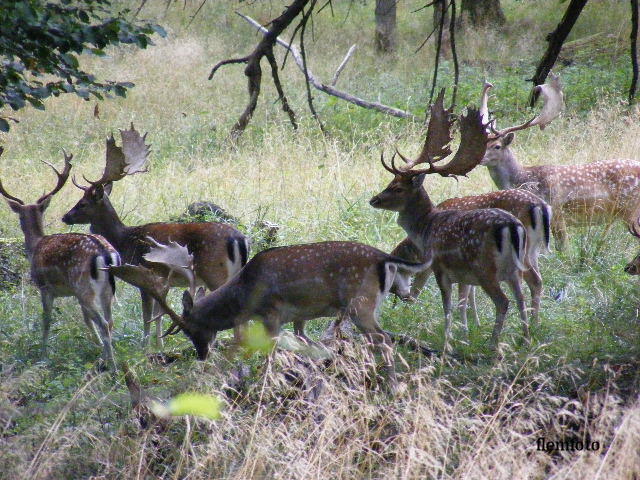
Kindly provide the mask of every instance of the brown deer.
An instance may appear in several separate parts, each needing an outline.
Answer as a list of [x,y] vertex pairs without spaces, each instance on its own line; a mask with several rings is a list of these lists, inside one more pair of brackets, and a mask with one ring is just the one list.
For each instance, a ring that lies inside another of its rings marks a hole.
[[101,236],[76,233],[45,235],[43,227],[43,216],[53,196],[63,187],[70,173],[72,155],[64,154],[64,169],[60,173],[49,162],[44,162],[52,168],[57,176],[57,183],[53,190],[41,196],[34,204],[28,205],[18,198],[9,194],[0,181],[0,192],[12,210],[18,214],[25,241],[27,255],[31,265],[31,279],[40,291],[43,310],[42,317],[42,354],[46,356],[49,333],[52,317],[53,302],[55,298],[73,296],[79,301],[85,323],[103,349],[103,358],[109,367],[116,371],[111,339],[112,320],[111,315],[111,308],[115,287],[113,276],[103,269],[111,265],[119,265],[120,261],[117,251]]
[[[384,190],[369,201],[372,207],[399,212],[398,222],[422,254],[433,255],[432,269],[441,292],[445,316],[445,351],[451,334],[451,288],[453,283],[480,285],[493,301],[496,308],[496,320],[492,336],[492,347],[497,345],[510,302],[500,287],[500,281],[506,281],[515,295],[523,327],[525,338],[529,339],[529,329],[524,299],[521,289],[521,278],[524,270],[526,234],[523,224],[511,214],[501,209],[451,210],[440,209],[434,206],[422,184],[427,174],[437,173],[443,176],[465,175],[483,159],[488,135],[479,110],[469,108],[459,121],[461,136],[460,146],[452,160],[443,165],[435,164],[451,154],[452,109],[445,110],[443,105],[444,89],[430,109],[431,113],[424,146],[416,160],[409,160],[397,152],[407,162],[404,168],[396,168],[394,155],[389,166],[381,159],[382,165],[395,177]],[[427,163],[427,168],[415,169],[416,165]]]
[[[606,232],[616,220],[621,220],[631,227],[637,224],[640,201],[640,162],[625,160],[600,161],[588,164],[568,165],[546,165],[523,167],[516,159],[510,148],[514,138],[514,132],[537,125],[543,128],[561,112],[563,107],[563,95],[559,77],[552,74],[549,83],[537,87],[545,100],[546,112],[523,124],[494,131],[481,165],[486,166],[496,186],[501,189],[524,188],[538,195],[551,205],[555,214],[551,226],[558,248],[562,249],[567,241],[567,225],[589,225],[606,224]],[[486,106],[490,84],[486,84],[483,91],[483,105]]]
[[[379,307],[394,283],[400,281],[400,289],[408,289],[407,278],[430,265],[430,259],[423,263],[412,263],[390,255],[370,246],[354,242],[321,242],[272,248],[256,254],[238,274],[221,287],[195,302],[192,293],[186,290],[183,295],[183,313],[179,316],[167,306],[162,293],[163,286],[157,275],[144,267],[127,265],[114,269],[114,273],[150,293],[170,315],[174,323],[166,334],[175,333],[181,329],[192,340],[199,359],[206,359],[210,344],[219,331],[238,327],[251,319],[260,319],[272,336],[277,335],[282,324],[293,322],[296,333],[304,337],[304,326],[306,321],[314,318],[337,315],[339,320],[348,319],[380,347],[391,381],[395,382],[393,357],[388,347],[391,341],[389,333],[382,330],[377,321]],[[188,260],[176,260],[176,249],[172,247],[170,265],[188,264]],[[162,261],[162,255],[152,252],[156,261]]]
[[[499,208],[512,214],[521,221],[525,228],[527,235],[526,249],[524,259],[526,269],[523,273],[523,277],[529,288],[532,299],[532,326],[537,323],[539,316],[540,300],[543,285],[538,263],[538,258],[541,252],[548,250],[550,238],[550,223],[552,216],[552,211],[548,204],[532,193],[522,189],[512,189],[488,193],[479,195],[448,199],[437,205],[437,209],[472,210],[486,208]],[[475,306],[475,296],[473,287],[459,283],[459,307],[464,330],[468,332],[467,315],[467,304],[469,297],[477,326],[478,318]],[[420,261],[420,252],[410,238],[406,238],[390,253],[410,261]],[[426,270],[416,275],[411,290],[411,297],[417,297],[430,275],[430,270]]]
[[[87,180],[89,187],[79,185],[73,178],[74,184],[84,192],[82,199],[61,218],[67,224],[90,224],[90,231],[104,236],[119,252],[123,262],[131,265],[146,264],[144,257],[151,245],[147,237],[164,244],[173,241],[188,248],[194,258],[194,264],[196,283],[214,291],[240,270],[247,262],[249,247],[248,239],[235,228],[226,224],[210,222],[192,223],[154,223],[137,226],[125,226],[109,199],[113,183],[127,176],[146,171],[145,166],[149,153],[149,146],[145,144],[146,134],[141,137],[132,124],[129,130],[120,131],[122,139],[122,147],[118,147],[112,135],[106,142],[106,165],[102,177],[96,181]],[[143,343],[147,345],[151,320],[156,319],[156,341],[161,346],[161,317],[153,314],[157,309],[152,298],[141,289],[144,330]],[[163,265],[155,263],[148,265],[165,279],[169,272]],[[183,276],[171,276],[169,286],[186,286]]]

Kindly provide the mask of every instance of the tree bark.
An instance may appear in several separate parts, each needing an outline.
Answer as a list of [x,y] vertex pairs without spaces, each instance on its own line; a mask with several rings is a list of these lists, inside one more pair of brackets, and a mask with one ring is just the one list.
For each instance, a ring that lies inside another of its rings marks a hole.
[[460,22],[469,22],[473,27],[497,26],[503,26],[506,22],[505,16],[501,7],[500,0],[462,0],[461,5],[461,9]]
[[[588,0],[571,0],[569,5],[562,19],[554,31],[549,34],[546,39],[549,43],[546,51],[538,65],[535,73],[531,80],[534,86],[539,85],[544,83],[560,52],[563,44],[571,31]],[[530,101],[532,107],[537,99],[537,95],[532,95]]]
[[397,37],[396,4],[397,0],[376,0],[375,15],[376,24],[375,39],[376,51],[384,53],[391,53],[396,50]]
[[637,87],[639,72],[637,49],[638,34],[639,12],[639,7],[638,0],[631,0],[632,18],[632,29],[630,39],[630,50],[632,66],[632,78],[629,93],[629,104],[634,104]]

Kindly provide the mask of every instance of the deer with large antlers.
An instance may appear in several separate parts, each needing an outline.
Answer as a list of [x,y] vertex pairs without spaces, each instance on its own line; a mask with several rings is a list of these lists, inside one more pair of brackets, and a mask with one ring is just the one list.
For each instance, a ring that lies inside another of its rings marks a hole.
[[[522,124],[498,130],[493,127],[487,150],[481,164],[487,167],[496,186],[501,189],[524,188],[543,198],[553,208],[554,218],[551,225],[557,247],[563,248],[567,238],[567,225],[586,225],[607,224],[607,231],[615,220],[622,220],[632,230],[637,230],[640,201],[640,162],[625,160],[600,161],[587,164],[565,165],[545,165],[525,167],[518,162],[510,148],[514,138],[514,132],[537,125],[542,129],[561,113],[564,105],[562,87],[558,76],[552,75],[547,84],[536,87],[545,101],[541,114]],[[482,95],[483,115],[488,116],[488,93],[492,85],[486,82]]]
[[[200,299],[194,300],[192,291],[185,291],[183,295],[183,313],[179,316],[165,303],[162,283],[152,271],[144,267],[126,265],[113,269],[116,275],[150,293],[170,315],[174,323],[166,335],[182,330],[192,340],[199,359],[207,358],[210,344],[219,331],[238,327],[251,319],[261,319],[270,335],[277,335],[282,324],[293,322],[296,333],[303,336],[305,322],[314,318],[337,315],[339,320],[348,319],[380,347],[391,381],[395,382],[393,356],[389,349],[391,341],[389,333],[382,330],[377,321],[379,306],[395,282],[402,291],[408,292],[408,277],[429,266],[430,259],[423,263],[408,262],[366,245],[354,242],[322,242],[274,248],[262,251],[250,260],[240,273],[218,289]],[[154,261],[178,266],[183,276],[190,276],[182,266],[190,264],[184,250],[180,252],[174,247],[164,251],[151,251]]]
[[[394,154],[389,167],[381,155],[381,163],[395,177],[384,190],[370,200],[372,207],[399,212],[398,222],[423,255],[433,255],[432,269],[441,292],[445,316],[445,349],[448,348],[451,331],[451,288],[454,283],[481,286],[496,306],[496,320],[492,335],[492,346],[496,347],[508,308],[509,302],[499,283],[506,280],[515,295],[523,327],[525,338],[529,338],[528,319],[521,287],[522,272],[526,270],[525,261],[526,232],[522,223],[510,213],[500,209],[448,210],[435,207],[422,184],[427,174],[438,174],[445,176],[465,175],[483,159],[488,135],[479,110],[469,108],[459,121],[461,135],[460,146],[453,159],[443,165],[438,163],[450,155],[451,129],[455,121],[452,117],[452,109],[443,108],[444,90],[442,90],[432,106],[424,147],[416,159],[410,160],[398,153],[406,163],[405,168],[396,168]],[[419,164],[427,164],[428,168],[416,169]]]
[[112,275],[104,270],[111,265],[119,265],[120,261],[118,253],[103,236],[76,233],[45,235],[43,227],[43,216],[53,197],[64,185],[70,173],[72,156],[64,152],[64,167],[61,173],[48,162],[44,162],[52,168],[57,176],[57,183],[53,190],[43,195],[33,204],[28,205],[20,199],[9,194],[0,181],[0,193],[14,212],[18,214],[25,241],[27,255],[31,265],[31,279],[40,291],[43,310],[42,317],[42,353],[46,357],[54,298],[74,296],[79,302],[85,323],[103,349],[103,358],[109,367],[116,370],[111,338],[112,321],[111,308],[115,287]]
[[[121,220],[109,198],[113,183],[133,174],[144,172],[150,149],[145,142],[146,134],[142,137],[131,124],[131,129],[121,131],[122,147],[117,146],[112,135],[106,142],[106,164],[102,177],[96,181],[86,180],[90,186],[82,186],[74,180],[74,184],[84,192],[83,198],[61,218],[66,224],[90,224],[90,232],[102,235],[118,250],[123,262],[131,265],[146,264],[144,257],[152,245],[147,237],[164,244],[173,241],[188,248],[193,257],[196,283],[214,291],[240,270],[247,262],[249,246],[248,239],[236,229],[226,224],[212,222],[190,223],[154,223],[137,226],[126,226]],[[150,322],[156,319],[156,341],[161,346],[161,313],[154,301],[147,293],[141,290],[144,329],[143,344],[147,344],[150,331]],[[168,286],[187,286],[181,275],[169,276],[170,270],[161,264],[153,263],[147,265],[168,281]]]
[[[550,224],[552,213],[550,206],[534,194],[525,190],[517,189],[509,189],[479,195],[448,199],[438,204],[436,208],[441,209],[464,210],[473,210],[485,208],[499,208],[512,214],[521,221],[525,228],[527,236],[524,259],[526,269],[523,273],[523,277],[529,288],[532,300],[532,326],[537,323],[539,316],[540,302],[543,285],[538,263],[538,258],[541,252],[548,250],[550,238]],[[459,304],[460,314],[464,330],[468,333],[467,311],[469,297],[477,326],[478,317],[475,305],[475,296],[474,287],[459,283]],[[421,253],[408,237],[395,247],[391,254],[412,261],[420,261]],[[430,270],[426,270],[416,275],[411,288],[411,297],[417,297],[430,275]]]

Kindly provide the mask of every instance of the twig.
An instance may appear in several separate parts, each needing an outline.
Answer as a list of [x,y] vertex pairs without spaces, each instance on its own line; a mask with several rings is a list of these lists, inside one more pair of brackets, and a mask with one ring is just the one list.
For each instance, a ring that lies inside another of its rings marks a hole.
[[638,58],[637,51],[638,32],[639,14],[639,9],[638,0],[630,0],[632,12],[632,30],[630,36],[630,50],[632,66],[632,78],[629,93],[629,102],[630,106],[634,102],[639,74]]
[[[367,101],[343,91],[337,89],[330,85],[324,84],[317,79],[308,68],[307,73],[310,84],[315,88],[327,94],[337,97],[361,107],[376,110],[386,114],[400,118],[406,118],[417,121],[417,117],[411,113],[392,107],[375,102]],[[295,62],[303,73],[305,73],[304,62],[298,48],[294,45],[288,43],[279,37],[274,41],[289,51]],[[241,13],[237,12],[237,14],[251,24],[265,35],[269,32],[255,20]]]
[[305,82],[307,101],[310,110],[320,129],[325,136],[327,133],[317,113],[313,104],[313,98],[311,92],[309,78],[309,72],[307,66],[304,37],[306,26],[317,0],[312,0],[312,2],[307,13],[303,14],[302,25],[300,32],[300,36],[301,54],[303,66],[303,71],[305,75]]
[[451,0],[450,6],[451,8],[451,14],[449,27],[450,41],[454,66],[454,84],[453,88],[451,105],[452,109],[455,106],[459,80],[459,66],[456,47],[455,40],[455,31],[456,11],[456,7],[455,0]]
[[[438,30],[438,36],[437,40],[434,70],[431,89],[429,99],[429,104],[433,103],[432,102],[436,86],[439,67],[439,61],[441,53],[442,40],[444,27],[444,23],[447,7],[446,0],[439,0],[441,7],[441,13]],[[427,116],[428,114],[428,108],[427,110]]]
[[343,60],[338,67],[336,71],[332,80],[331,85],[334,86],[336,85],[339,77],[348,62],[355,51],[356,49],[356,44],[355,44],[350,47],[350,48],[345,56]]
[[294,111],[292,110],[284,93],[279,77],[278,71],[278,67],[273,50],[274,49],[269,49],[265,55],[270,63],[272,76],[276,90],[279,96],[279,99],[282,103],[282,107],[283,111],[287,113],[289,117],[291,123],[294,130],[297,130],[297,124]]

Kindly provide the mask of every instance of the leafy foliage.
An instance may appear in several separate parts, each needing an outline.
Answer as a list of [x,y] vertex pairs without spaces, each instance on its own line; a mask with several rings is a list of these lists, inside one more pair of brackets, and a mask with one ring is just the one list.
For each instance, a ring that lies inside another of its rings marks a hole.
[[[118,44],[132,44],[144,49],[152,43],[150,36],[157,33],[164,37],[165,31],[158,25],[147,22],[128,21],[126,17],[127,11],[114,13],[110,0],[63,0],[59,2],[44,2],[40,0],[5,1],[0,11],[0,110],[7,104],[14,110],[22,109],[27,103],[38,109],[44,110],[43,99],[65,93],[73,93],[87,100],[92,95],[102,100],[103,94],[125,96],[127,89],[133,87],[131,82],[100,81],[92,74],[83,70],[77,56],[85,52],[104,57],[106,46]],[[10,126],[5,118],[0,118],[0,130],[7,132]]]

